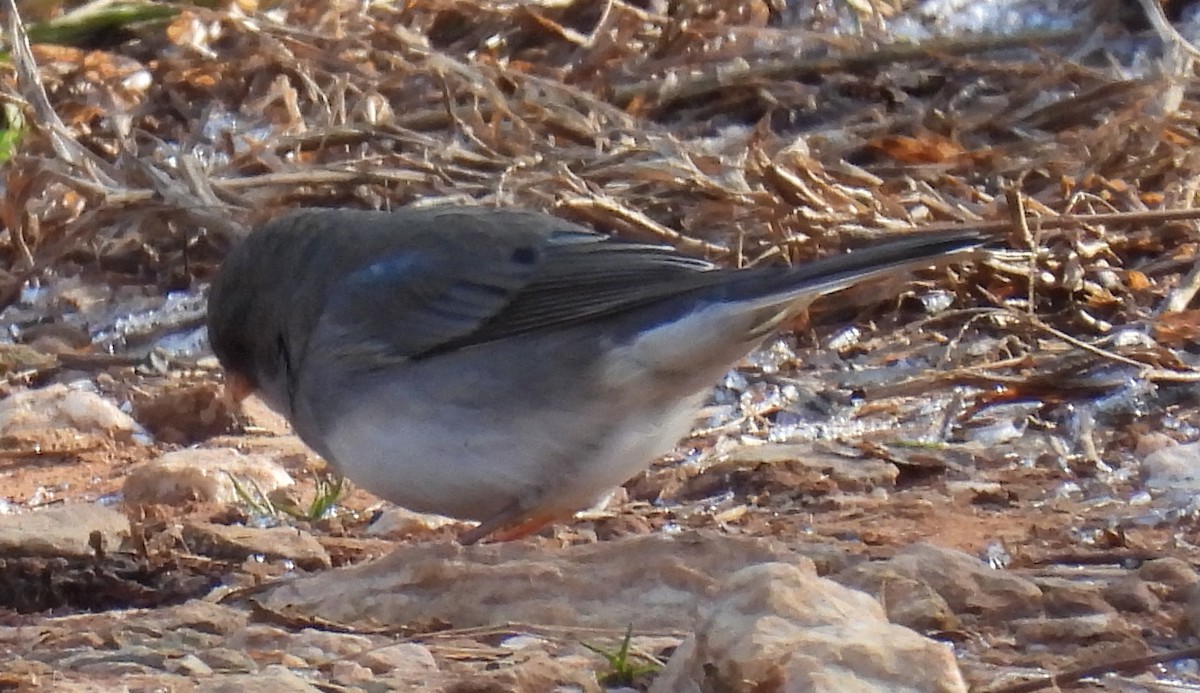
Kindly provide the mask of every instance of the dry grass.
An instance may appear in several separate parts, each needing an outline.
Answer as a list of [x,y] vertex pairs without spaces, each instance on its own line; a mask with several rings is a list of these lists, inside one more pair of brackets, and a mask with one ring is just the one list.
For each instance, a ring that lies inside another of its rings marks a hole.
[[[878,26],[899,7],[884,2],[831,5],[858,14],[858,35],[823,34],[837,19],[814,12],[799,26],[779,27],[782,4],[752,0],[690,0],[662,3],[451,0],[413,0],[388,4],[284,3],[267,10],[189,7],[168,22],[142,26],[101,51],[39,45],[0,68],[3,100],[20,105],[32,127],[3,172],[0,305],[13,301],[23,281],[40,272],[88,267],[173,287],[207,277],[239,229],[295,205],[395,206],[457,201],[538,207],[627,236],[662,240],[730,264],[789,261],[831,252],[896,230],[940,224],[984,224],[1008,233],[1012,247],[1032,253],[993,260],[953,287],[966,313],[958,327],[1007,331],[1022,344],[990,359],[1002,373],[1049,344],[1181,380],[1193,375],[1173,349],[1191,342],[1194,320],[1162,321],[1162,313],[1185,311],[1195,290],[1196,125],[1200,118],[1190,61],[1164,61],[1163,77],[1125,79],[1104,50],[1118,40],[1155,42],[1150,31],[1081,12],[1078,32],[896,45]],[[1113,344],[1122,324],[1169,337],[1150,350]],[[9,16],[10,44],[22,30]]]

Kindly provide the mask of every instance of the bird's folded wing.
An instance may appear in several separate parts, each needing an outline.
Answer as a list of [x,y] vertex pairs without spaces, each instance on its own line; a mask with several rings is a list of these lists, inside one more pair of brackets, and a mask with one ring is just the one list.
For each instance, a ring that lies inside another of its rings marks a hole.
[[682,255],[666,247],[625,242],[582,231],[565,230],[548,233],[537,248],[525,253],[496,244],[456,243],[394,252],[344,277],[333,288],[316,330],[321,343],[343,345],[373,359],[414,359],[537,330],[558,328],[621,313],[683,292],[717,278],[704,276],[714,265]]

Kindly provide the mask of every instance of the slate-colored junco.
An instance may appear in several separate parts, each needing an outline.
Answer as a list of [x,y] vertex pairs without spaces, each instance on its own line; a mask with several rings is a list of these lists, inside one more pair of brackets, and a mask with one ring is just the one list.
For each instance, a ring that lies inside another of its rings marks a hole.
[[285,415],[305,442],[359,486],[409,509],[481,521],[462,541],[523,536],[588,505],[668,451],[688,432],[713,383],[783,322],[822,295],[978,246],[987,239],[971,230],[913,234],[903,239],[798,266],[726,270],[666,247],[613,239],[543,213],[478,207],[444,207],[386,212],[311,209],[289,213],[253,232],[229,254],[211,291],[208,316],[210,340],[235,397],[255,390],[273,408]]

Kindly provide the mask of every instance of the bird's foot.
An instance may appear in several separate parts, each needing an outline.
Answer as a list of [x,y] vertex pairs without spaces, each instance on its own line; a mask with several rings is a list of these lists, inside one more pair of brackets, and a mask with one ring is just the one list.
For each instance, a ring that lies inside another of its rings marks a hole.
[[561,519],[562,513],[545,511],[523,512],[506,511],[483,522],[478,526],[458,536],[459,542],[463,545],[472,545],[487,537],[493,542],[503,542],[516,540],[530,536]]

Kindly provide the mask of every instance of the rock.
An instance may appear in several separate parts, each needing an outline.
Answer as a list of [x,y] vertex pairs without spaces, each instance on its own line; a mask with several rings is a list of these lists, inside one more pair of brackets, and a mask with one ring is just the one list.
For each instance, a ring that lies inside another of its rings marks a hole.
[[492,683],[507,686],[496,689],[485,688],[484,691],[497,690],[506,691],[510,690],[535,692],[546,691],[568,691],[582,693],[602,693],[602,689],[597,682],[589,661],[583,657],[553,656],[543,651],[537,651],[514,656],[514,666],[493,676]]
[[330,676],[334,683],[344,686],[348,686],[375,680],[375,675],[371,670],[357,663],[338,660],[334,662],[329,669]]
[[889,560],[864,563],[832,576],[839,583],[868,591],[882,599],[881,586],[899,578],[909,578],[926,584],[941,596],[956,614],[978,614],[1004,620],[1041,615],[1043,594],[1040,589],[1030,580],[988,566],[980,560],[965,553],[924,543],[918,543],[905,548]]
[[320,650],[326,657],[335,656],[341,659],[351,659],[375,646],[374,642],[368,637],[350,633],[338,633],[310,628],[306,628],[290,637],[288,648],[311,647]]
[[174,445],[188,445],[199,442],[233,429],[236,424],[235,414],[227,400],[222,396],[219,385],[210,379],[199,382],[185,383],[171,381],[162,387],[152,389],[144,388],[134,390],[131,396],[134,418],[161,442]]
[[77,385],[56,384],[37,389],[18,392],[0,401],[0,436],[19,436],[70,429],[81,433],[105,435],[124,442],[146,442],[149,438],[137,422],[112,402],[91,389],[91,384],[85,382]]
[[913,691],[966,692],[966,687],[949,648],[901,626],[888,623],[880,605],[865,594],[844,587],[793,565],[765,564],[740,569],[725,581],[711,601],[700,606],[694,634],[676,651],[650,689],[652,693],[697,693],[716,690],[732,693],[766,691],[829,693],[901,693]]
[[225,448],[234,448],[247,455],[266,455],[289,472],[306,471],[319,468],[327,463],[309,449],[296,435],[262,436],[221,436],[210,439],[207,444],[208,448],[216,449]]
[[687,481],[682,489],[671,494],[675,498],[703,498],[719,494],[732,487],[735,493],[746,495],[782,494],[791,495],[816,486],[823,492],[834,490],[861,494],[877,488],[893,488],[900,471],[895,465],[881,460],[841,455],[811,443],[787,444],[748,445],[734,448],[696,477]]
[[[201,599],[193,599],[175,606],[161,607],[139,613],[138,629],[144,632],[204,634],[213,637],[227,635],[239,631],[244,628],[249,616],[245,611],[217,604]],[[127,619],[119,620],[116,625],[122,626],[126,625]]]
[[1135,444],[1134,455],[1143,459],[1160,450],[1176,446],[1180,444],[1167,434],[1160,431],[1152,431],[1140,434],[1135,433]]
[[461,522],[442,516],[415,512],[396,506],[383,509],[378,516],[367,528],[365,532],[366,536],[394,539],[405,539],[417,535],[427,535],[445,527],[462,525]]
[[55,666],[82,672],[105,673],[140,673],[164,669],[168,659],[165,653],[153,647],[127,644],[116,648],[100,648],[70,654],[55,661]]
[[845,545],[831,544],[808,544],[802,543],[793,547],[796,552],[810,559],[815,564],[818,575],[823,576],[841,572],[867,561],[867,556],[847,551]]
[[885,608],[889,621],[921,632],[955,630],[961,626],[958,618],[942,596],[926,583],[902,577],[879,584],[876,589],[871,591]]
[[464,547],[454,543],[406,545],[377,561],[298,578],[266,589],[255,598],[266,608],[342,624],[366,627],[380,624],[443,623],[459,629],[508,622],[528,622],[566,627],[625,629],[632,622],[636,630],[677,629],[691,625],[691,608],[734,567],[774,561],[809,566],[810,562],[781,543],[766,539],[749,539],[704,532],[691,532],[678,535],[651,535],[571,547],[552,553],[531,544],[511,542]]
[[189,653],[166,663],[165,667],[169,672],[190,676],[201,676],[205,677],[213,675],[213,669],[202,661],[195,655]]
[[954,630],[960,626],[959,619],[946,601],[936,590],[926,583],[890,569],[886,562],[872,564],[860,562],[854,565],[859,570],[847,569],[832,577],[839,583],[871,594],[884,607],[891,622],[919,631]]
[[761,464],[788,464],[794,467],[815,471],[832,479],[843,492],[868,492],[878,487],[893,488],[899,473],[896,465],[873,458],[864,458],[839,454],[824,449],[817,445],[808,443],[744,446],[731,450],[720,464],[747,466]]
[[206,664],[216,670],[229,673],[238,672],[255,672],[259,667],[250,656],[241,651],[226,647],[215,647],[197,653],[198,657]]
[[412,643],[399,643],[367,651],[358,657],[358,663],[368,668],[376,674],[402,678],[409,680],[419,680],[440,671],[431,651],[423,645]]
[[259,528],[190,522],[183,526],[183,538],[196,553],[219,558],[242,560],[259,554],[269,560],[288,560],[304,570],[317,570],[331,567],[332,563],[328,554],[316,538],[306,532],[290,527]]
[[1134,636],[1137,632],[1136,628],[1114,613],[1106,613],[1064,618],[1037,618],[1012,620],[1011,625],[1018,643],[1022,646],[1060,644],[1079,644],[1099,640],[1122,640]]
[[1146,455],[1141,462],[1141,474],[1147,490],[1174,503],[1187,503],[1200,491],[1200,442],[1173,445],[1160,448]]
[[1157,611],[1161,606],[1161,600],[1151,589],[1148,583],[1134,575],[1128,575],[1113,581],[1105,585],[1102,590],[1102,595],[1109,604],[1121,612],[1150,613]]
[[1100,586],[1085,584],[1068,579],[1047,577],[1038,579],[1036,583],[1043,593],[1043,609],[1046,616],[1061,618],[1099,614],[1112,614],[1115,610],[1104,598]]
[[[244,628],[233,634],[228,638],[227,645],[240,651],[253,652],[287,648],[291,647],[289,643],[292,634],[282,628],[262,623],[247,623]],[[310,640],[309,645],[313,644]]]
[[1136,572],[1138,577],[1151,585],[1158,595],[1169,601],[1185,601],[1189,599],[1193,589],[1200,580],[1200,575],[1186,562],[1177,558],[1167,557],[1145,562]]
[[110,550],[120,546],[123,537],[129,535],[129,521],[124,515],[112,509],[94,504],[72,503],[24,513],[0,515],[0,555],[9,557],[22,556],[55,557],[86,557],[94,555],[91,536],[98,531],[105,547]]
[[155,460],[134,467],[126,478],[123,490],[125,502],[130,505],[180,505],[191,502],[230,504],[238,502],[240,498],[231,476],[247,491],[269,493],[279,488],[294,484],[292,477],[267,454],[244,455],[233,448],[190,448],[167,453]]
[[214,680],[201,682],[195,688],[196,693],[243,693],[250,690],[256,693],[321,693],[321,689],[310,684],[303,678],[279,665],[272,665],[253,675],[233,675]]

